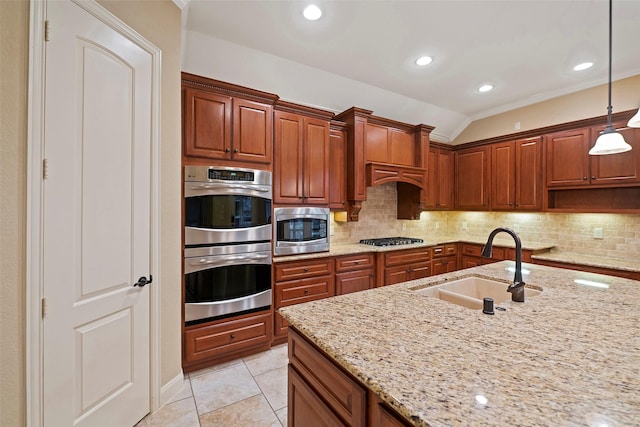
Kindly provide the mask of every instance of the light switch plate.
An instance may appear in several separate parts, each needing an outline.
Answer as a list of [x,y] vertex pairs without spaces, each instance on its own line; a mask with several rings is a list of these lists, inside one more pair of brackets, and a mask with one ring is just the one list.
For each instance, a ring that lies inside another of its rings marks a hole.
[[603,228],[594,228],[593,231],[593,238],[596,239],[603,239]]

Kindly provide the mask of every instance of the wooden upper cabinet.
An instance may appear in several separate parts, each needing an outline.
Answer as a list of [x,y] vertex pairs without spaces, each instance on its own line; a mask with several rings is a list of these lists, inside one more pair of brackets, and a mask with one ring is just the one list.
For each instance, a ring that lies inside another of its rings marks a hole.
[[273,111],[272,106],[252,101],[237,98],[233,100],[233,134],[231,152],[231,158],[235,160],[262,163],[271,163],[273,150],[272,137],[273,127],[272,129]]
[[515,192],[515,208],[523,210],[540,210],[542,206],[542,138],[538,137],[524,139],[515,141],[515,173],[516,179]]
[[489,207],[489,150],[487,146],[466,149],[455,152],[455,205],[458,209],[481,210],[487,210]]
[[185,141],[184,150],[184,156],[200,157],[216,159],[226,159],[231,157],[231,131],[232,97],[200,90],[187,88],[185,91],[184,120]]
[[329,205],[329,121],[277,110],[274,114],[275,126],[275,147],[273,197],[276,204],[302,204]]
[[[591,184],[632,184],[640,182],[640,128],[628,128],[624,122],[613,123],[613,125],[624,138],[626,142],[632,146],[632,150],[624,153],[600,156],[590,156],[591,172]],[[597,138],[604,129],[605,125],[591,128],[591,140],[593,144]]]
[[633,148],[629,152],[607,155],[592,156],[587,153],[603,129],[605,125],[548,135],[546,145],[547,177],[547,186],[552,187],[601,186],[633,185],[640,182],[640,130],[633,128],[627,128],[624,122],[612,123],[618,131]]
[[541,151],[541,137],[504,142],[491,145],[491,208],[498,210],[538,210],[542,208],[541,197],[541,178],[542,174]]
[[555,133],[547,135],[545,137],[546,177],[547,187],[574,186],[583,186],[589,184],[589,164],[588,151],[590,147],[590,133],[588,128],[574,130]]
[[515,170],[515,141],[510,141],[491,145],[491,209],[515,209],[515,185],[516,179]]
[[271,165],[273,154],[273,105],[277,99],[276,95],[186,73],[182,73],[183,101],[183,154],[185,158],[213,159],[220,161],[215,163],[222,165],[226,164],[247,165],[258,164]]
[[378,163],[384,163],[402,166],[415,166],[415,142],[413,132],[398,129],[373,123],[367,123],[366,128],[365,163],[371,162]]
[[347,185],[346,174],[347,138],[345,126],[337,126],[332,123],[330,130],[330,147],[329,176],[330,183],[329,192],[329,208],[337,210],[342,210],[346,209],[346,191]]
[[425,208],[430,209],[449,209],[453,208],[454,168],[453,151],[431,147],[428,152],[427,170],[428,174],[425,202]]

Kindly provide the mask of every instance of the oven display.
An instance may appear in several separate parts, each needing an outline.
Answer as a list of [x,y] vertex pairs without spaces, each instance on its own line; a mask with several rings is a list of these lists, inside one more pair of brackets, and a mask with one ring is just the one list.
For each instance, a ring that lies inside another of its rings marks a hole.
[[244,171],[238,170],[236,171],[226,170],[208,169],[208,178],[211,180],[239,181],[244,182],[250,182],[254,181],[254,173],[249,171]]

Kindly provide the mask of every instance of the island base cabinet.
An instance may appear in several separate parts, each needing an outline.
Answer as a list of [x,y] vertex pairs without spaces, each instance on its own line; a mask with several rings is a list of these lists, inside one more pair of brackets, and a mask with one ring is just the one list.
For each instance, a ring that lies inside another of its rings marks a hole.
[[367,389],[361,382],[340,367],[321,351],[307,340],[294,327],[289,327],[288,338],[289,363],[288,370],[288,427],[324,426],[354,426],[362,427],[369,426],[386,427],[409,426],[410,424],[378,398],[372,391]]

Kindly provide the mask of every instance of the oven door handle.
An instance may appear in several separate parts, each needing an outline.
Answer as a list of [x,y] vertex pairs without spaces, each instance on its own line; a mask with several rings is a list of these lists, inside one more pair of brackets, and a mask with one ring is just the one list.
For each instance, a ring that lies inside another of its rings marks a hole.
[[213,260],[202,258],[197,261],[193,261],[189,262],[190,265],[195,266],[200,265],[225,264],[229,264],[230,261],[258,261],[268,259],[271,255],[251,255],[249,256],[243,255],[241,256],[226,256],[221,260]]
[[267,192],[271,191],[267,188],[254,187],[250,186],[233,184],[202,184],[200,185],[194,185],[190,186],[190,190],[200,190],[223,189],[236,189],[249,190],[259,192]]

